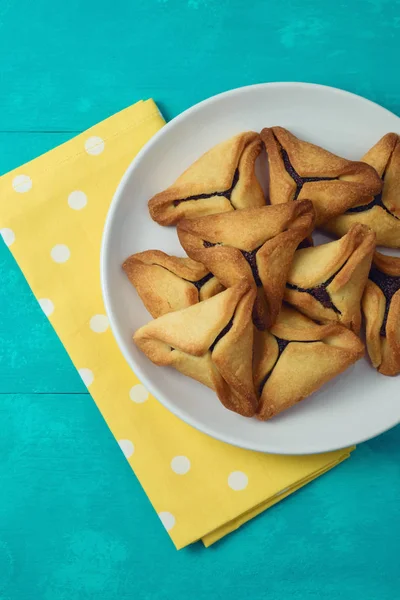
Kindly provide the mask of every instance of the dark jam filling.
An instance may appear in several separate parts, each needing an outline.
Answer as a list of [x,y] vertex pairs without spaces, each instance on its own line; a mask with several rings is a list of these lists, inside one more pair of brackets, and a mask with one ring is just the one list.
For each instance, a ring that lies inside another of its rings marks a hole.
[[233,317],[229,322],[221,331],[217,336],[209,348],[210,352],[214,352],[213,351],[217,343],[229,332],[232,327],[233,323]]
[[209,273],[201,279],[197,281],[191,281],[192,284],[196,287],[199,292],[203,286],[204,285],[213,277],[213,273]]
[[262,283],[260,278],[257,264],[256,259],[256,254],[259,249],[260,248],[258,248],[254,250],[249,252],[247,251],[241,250],[241,252],[243,256],[246,260],[250,267],[257,287],[262,287]]
[[385,297],[386,301],[384,316],[380,332],[380,336],[386,337],[386,327],[389,309],[393,295],[400,289],[400,276],[394,276],[388,275],[379,270],[373,265],[369,275],[369,279],[373,281],[381,290]]
[[286,170],[291,177],[295,182],[297,187],[295,192],[294,199],[295,200],[297,199],[301,191],[304,184],[309,182],[326,181],[330,181],[338,179],[333,177],[303,177],[298,174],[291,163],[288,155],[286,151],[281,147],[281,154],[284,164]]
[[400,219],[388,209],[383,202],[382,197],[382,192],[381,192],[375,196],[371,202],[367,204],[354,207],[347,210],[346,214],[358,213],[363,212],[370,210],[375,206],[379,206],[384,209],[387,213],[397,219]]
[[283,352],[288,345],[290,343],[295,341],[299,343],[312,343],[320,340],[308,340],[304,341],[294,340],[290,340],[282,339],[276,336],[274,336],[277,342],[278,346],[278,355],[276,361],[271,369],[262,380],[259,387],[259,396],[261,396],[264,387],[272,373],[277,364],[277,363]]
[[290,342],[291,340],[282,339],[276,336],[274,336],[276,339],[278,346],[279,353],[278,358],[279,358],[282,353]]
[[[257,287],[262,287],[262,283],[259,274],[256,259],[256,254],[260,247],[259,247],[254,250],[250,251],[239,250],[243,256],[248,263],[252,271],[254,279],[256,283]],[[203,246],[206,248],[214,247],[220,244],[210,242],[203,239]]]
[[298,286],[288,283],[286,283],[286,287],[289,289],[301,292],[307,293],[317,300],[324,308],[331,309],[337,314],[341,315],[341,312],[335,305],[332,301],[329,293],[326,288],[331,283],[338,272],[336,272],[327,280],[318,286],[311,288],[302,288]]
[[298,245],[297,250],[306,248],[313,247],[312,239],[311,236],[307,238],[306,238]]
[[271,369],[265,376],[262,380],[259,387],[259,395],[261,396],[263,388],[271,375],[281,355],[287,346],[290,342],[290,340],[288,340],[282,339],[276,336],[274,336],[277,342],[278,346],[278,355],[274,364]]
[[231,195],[239,179],[239,171],[240,170],[236,169],[233,178],[231,187],[227,190],[220,192],[214,192],[206,194],[200,194],[191,196],[181,199],[174,200],[173,203],[174,207],[177,207],[180,203],[193,200],[200,200],[210,198],[216,196],[224,197],[231,201]]

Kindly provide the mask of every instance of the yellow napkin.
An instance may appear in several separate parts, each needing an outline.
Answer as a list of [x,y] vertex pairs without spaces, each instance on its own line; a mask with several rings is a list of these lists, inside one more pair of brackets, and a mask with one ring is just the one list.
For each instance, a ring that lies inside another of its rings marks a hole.
[[180,548],[199,539],[209,545],[349,456],[349,450],[304,457],[274,456],[239,449],[217,441],[191,428],[170,413],[150,395],[125,362],[110,331],[102,300],[99,275],[99,255],[104,222],[114,191],[128,165],[143,145],[165,124],[155,102],[148,100],[134,105],[109,118],[64,144],[0,178],[0,229],[2,236],[24,273],[44,312],[49,318],[111,430],[176,546]]

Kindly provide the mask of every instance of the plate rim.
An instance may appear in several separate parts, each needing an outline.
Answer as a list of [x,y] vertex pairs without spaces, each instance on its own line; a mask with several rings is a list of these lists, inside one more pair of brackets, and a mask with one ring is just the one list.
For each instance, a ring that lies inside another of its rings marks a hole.
[[216,94],[197,103],[185,110],[163,126],[141,149],[128,166],[117,186],[108,209],[103,229],[100,254],[100,278],[103,301],[112,333],[125,360],[135,375],[145,386],[158,402],[182,421],[209,436],[220,441],[243,449],[265,453],[283,455],[310,455],[336,451],[365,442],[378,436],[400,424],[400,413],[397,421],[390,425],[385,426],[373,435],[362,436],[349,444],[315,450],[311,448],[307,451],[296,452],[292,451],[285,451],[273,444],[266,449],[256,442],[251,446],[225,433],[218,434],[206,425],[200,424],[189,414],[182,414],[180,410],[175,404],[171,404],[167,398],[160,399],[151,380],[142,371],[139,365],[134,364],[129,352],[120,336],[111,307],[111,301],[108,290],[107,263],[108,250],[111,243],[111,234],[114,217],[125,186],[129,179],[133,170],[144,154],[150,151],[153,146],[157,144],[159,139],[178,123],[203,107],[223,98],[259,89],[292,87],[322,89],[340,95],[354,97],[367,104],[372,105],[386,112],[400,121],[400,117],[391,111],[377,103],[355,93],[328,85],[314,83],[286,81],[288,82],[268,82],[241,86]]

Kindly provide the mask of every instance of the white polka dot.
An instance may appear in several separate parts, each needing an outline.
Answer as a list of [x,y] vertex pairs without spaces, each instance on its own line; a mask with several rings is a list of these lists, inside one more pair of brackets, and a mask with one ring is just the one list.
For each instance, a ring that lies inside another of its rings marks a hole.
[[20,174],[22,175],[17,175],[12,181],[12,186],[14,190],[15,191],[19,193],[24,193],[29,191],[32,187],[32,181],[30,177],[26,175]]
[[70,252],[69,248],[65,245],[61,244],[57,244],[59,245],[54,246],[51,251],[51,256],[54,261],[58,263],[62,263],[66,262],[69,258],[70,256]]
[[94,316],[90,319],[90,329],[96,333],[103,333],[107,330],[109,326],[109,322],[107,317],[104,315],[99,314]]
[[86,194],[82,191],[77,190],[70,193],[68,197],[68,204],[72,209],[76,210],[80,210],[86,206],[87,202],[87,198]]
[[235,471],[231,473],[230,474],[228,478],[228,484],[230,488],[236,491],[238,491],[242,490],[246,488],[248,484],[248,478],[246,474],[240,471]]
[[50,299],[44,298],[38,300],[39,303],[41,308],[46,316],[49,317],[54,311],[54,306],[53,302]]
[[85,385],[88,387],[92,384],[94,380],[94,376],[92,371],[90,369],[86,368],[82,368],[78,370],[78,372],[82,379]]
[[189,459],[185,456],[177,456],[172,459],[171,463],[171,467],[173,471],[177,474],[182,475],[186,474],[190,469],[191,464]]
[[118,441],[120,447],[126,458],[129,458],[133,455],[134,451],[134,446],[133,444],[130,440],[124,439]]
[[15,240],[15,235],[13,231],[11,229],[7,228],[2,228],[4,229],[0,229],[0,234],[4,241],[7,246],[11,246],[12,244]]
[[138,384],[134,386],[130,389],[129,395],[131,400],[136,403],[143,403],[147,400],[149,396],[149,392],[146,389],[142,384]]
[[169,512],[167,512],[163,511],[165,512],[160,512],[158,515],[162,523],[167,531],[169,531],[174,527],[175,523],[175,517]]
[[93,136],[88,138],[85,142],[85,149],[88,154],[93,155],[98,155],[102,153],[104,149],[105,144],[102,138],[101,138],[97,136]]

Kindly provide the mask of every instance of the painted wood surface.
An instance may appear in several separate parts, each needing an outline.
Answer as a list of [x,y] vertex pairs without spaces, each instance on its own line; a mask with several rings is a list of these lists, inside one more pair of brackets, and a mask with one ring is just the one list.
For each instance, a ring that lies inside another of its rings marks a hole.
[[[0,243],[0,600],[162,599],[248,597],[275,600],[355,598],[381,600],[397,597],[399,588],[398,559],[400,472],[400,428],[359,447],[352,459],[206,551],[200,543],[177,554],[122,455],[5,246]],[[400,0],[354,0],[329,4],[315,0],[254,0],[113,0],[71,0],[62,4],[45,0],[2,0],[0,4],[0,172],[6,172],[56,145],[103,118],[141,98],[154,97],[168,120],[197,101],[223,90],[260,81],[299,80],[335,85],[361,94],[400,114],[400,79],[397,74],[400,45]]]

